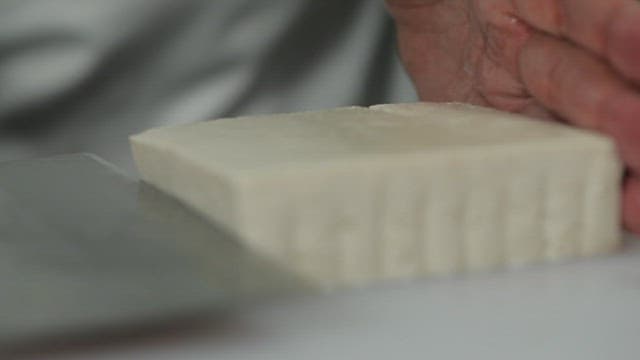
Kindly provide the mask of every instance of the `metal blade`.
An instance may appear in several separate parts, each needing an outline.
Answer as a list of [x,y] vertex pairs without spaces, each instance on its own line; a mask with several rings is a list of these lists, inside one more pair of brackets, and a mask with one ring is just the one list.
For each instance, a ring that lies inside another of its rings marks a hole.
[[209,223],[176,201],[151,187],[126,177],[109,164],[91,155],[69,155],[56,158],[0,163],[0,343],[11,343],[65,335],[84,334],[103,329],[116,329],[134,325],[157,323],[182,316],[225,311],[239,302],[284,291],[307,289],[301,281],[248,250],[214,224]]

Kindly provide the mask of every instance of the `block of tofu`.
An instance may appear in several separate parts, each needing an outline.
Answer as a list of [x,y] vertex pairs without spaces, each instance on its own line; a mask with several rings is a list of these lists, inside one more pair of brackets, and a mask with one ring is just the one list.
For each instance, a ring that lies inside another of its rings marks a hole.
[[385,279],[407,279],[429,275],[513,266],[605,253],[614,250],[620,241],[618,190],[622,170],[612,142],[605,137],[556,123],[540,121],[470,105],[417,103],[343,108],[322,111],[224,119],[150,130],[132,137],[133,155],[143,179],[177,198],[237,235],[245,244],[314,283],[326,288],[361,285]]

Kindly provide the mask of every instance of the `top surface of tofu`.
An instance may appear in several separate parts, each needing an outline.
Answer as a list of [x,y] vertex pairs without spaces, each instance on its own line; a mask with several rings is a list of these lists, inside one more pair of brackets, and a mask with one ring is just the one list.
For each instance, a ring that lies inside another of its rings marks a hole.
[[230,171],[249,171],[259,169],[342,160],[350,160],[391,155],[421,154],[445,149],[472,148],[491,146],[511,146],[519,144],[563,144],[572,143],[571,139],[582,143],[586,140],[600,144],[609,144],[603,137],[560,124],[529,119],[524,117],[473,106],[460,104],[417,104],[379,105],[369,108],[353,107],[311,112],[231,118],[149,130],[132,138],[134,144],[149,145],[180,153],[185,156],[198,159],[214,166],[218,165]]

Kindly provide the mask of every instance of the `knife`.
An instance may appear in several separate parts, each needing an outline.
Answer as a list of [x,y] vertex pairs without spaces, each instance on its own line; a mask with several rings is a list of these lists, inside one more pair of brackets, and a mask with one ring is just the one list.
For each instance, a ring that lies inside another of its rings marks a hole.
[[243,247],[234,237],[215,224],[210,223],[177,201],[151,186],[132,179],[112,165],[94,155],[78,154],[50,158],[0,163],[0,345],[27,344],[61,338],[74,339],[107,331],[111,332],[126,331],[134,327],[170,323],[182,318],[206,318],[212,315],[226,313],[239,304],[291,291],[310,291],[311,287],[295,276],[279,268],[264,258]]

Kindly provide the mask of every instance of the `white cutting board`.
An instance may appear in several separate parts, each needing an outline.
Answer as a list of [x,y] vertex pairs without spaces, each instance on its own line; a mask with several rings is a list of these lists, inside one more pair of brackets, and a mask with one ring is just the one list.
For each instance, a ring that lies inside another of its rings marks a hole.
[[298,297],[247,306],[227,323],[205,331],[171,337],[55,355],[42,355],[42,359],[240,359],[244,360],[289,359],[472,359],[476,360],[517,359],[561,359],[565,360],[612,359],[640,359],[640,243],[631,241],[622,253],[612,256],[569,263],[471,276],[387,285],[365,290],[342,292],[329,295]]

